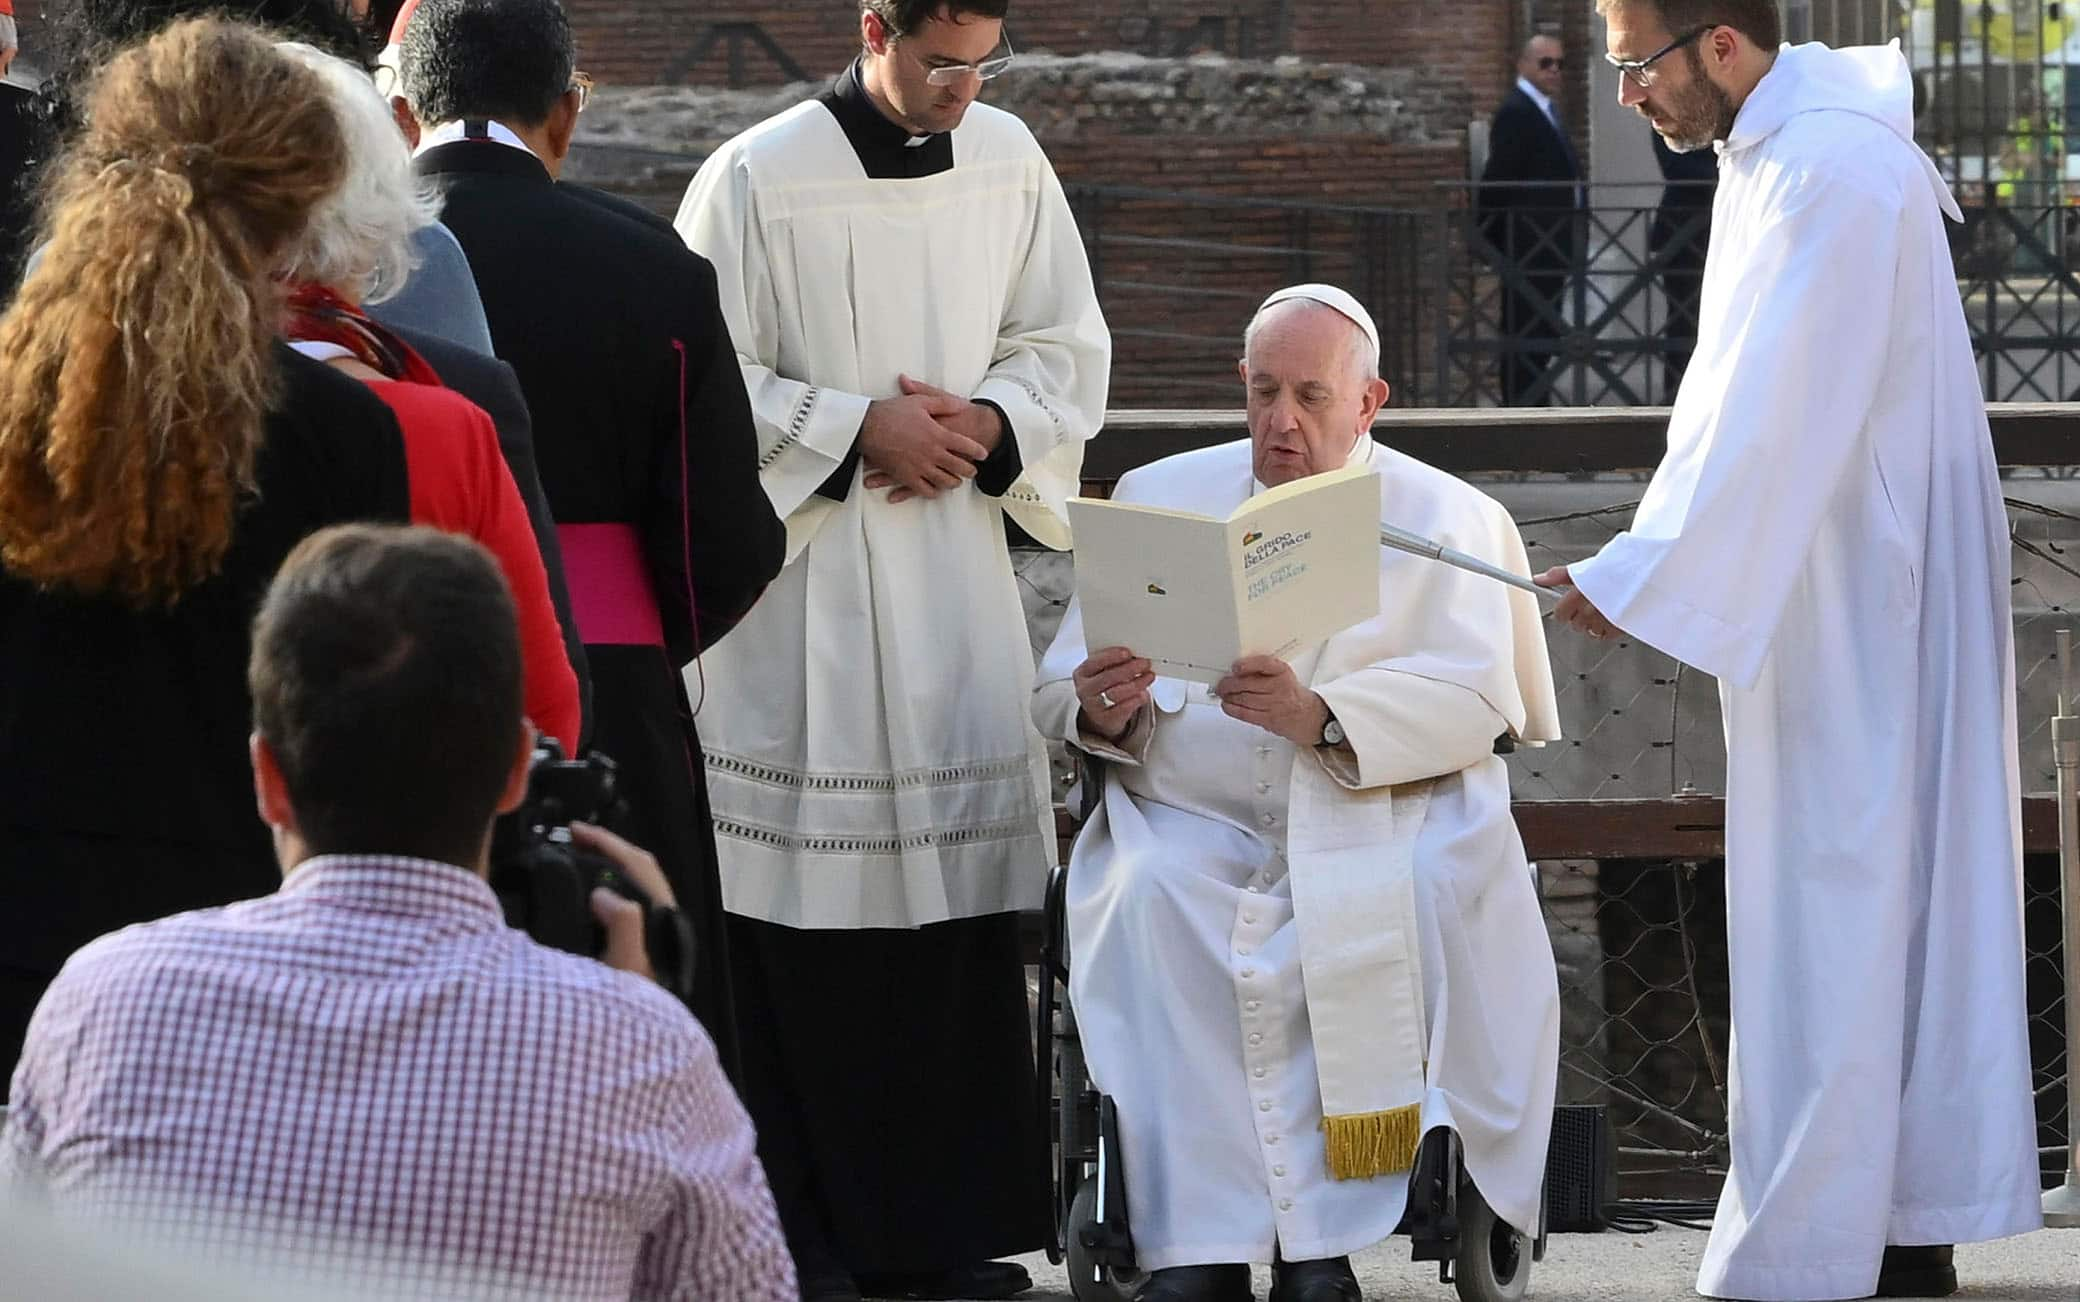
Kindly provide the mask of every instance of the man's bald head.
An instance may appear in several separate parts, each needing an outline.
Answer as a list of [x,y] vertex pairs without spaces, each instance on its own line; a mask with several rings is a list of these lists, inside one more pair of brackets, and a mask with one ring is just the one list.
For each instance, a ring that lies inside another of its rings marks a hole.
[[1557,98],[1564,81],[1564,47],[1556,37],[1541,33],[1528,38],[1520,52],[1517,64],[1518,74],[1550,98]]
[[1245,354],[1238,367],[1246,389],[1253,466],[1257,479],[1268,487],[1342,467],[1360,436],[1368,436],[1374,416],[1389,394],[1388,385],[1378,377],[1378,352],[1363,328],[1337,308],[1310,298],[1294,298],[1269,304],[1258,312],[1245,333]]

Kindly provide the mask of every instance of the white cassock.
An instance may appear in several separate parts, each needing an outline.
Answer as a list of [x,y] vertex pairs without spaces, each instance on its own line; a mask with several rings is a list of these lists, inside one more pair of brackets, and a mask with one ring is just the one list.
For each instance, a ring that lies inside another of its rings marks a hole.
[[[831,113],[813,99],[742,134],[707,159],[686,194],[676,225],[689,245],[711,261],[756,418],[763,485],[787,525],[789,562],[746,620],[687,674],[703,736],[725,903],[731,912],[798,928],[906,928],[1036,906],[1054,850],[1045,751],[1027,716],[1033,658],[1003,532],[1006,513],[1047,546],[1067,546],[1065,502],[1078,491],[1082,446],[1103,420],[1111,349],[1080,238],[1057,178],[1027,128],[1010,114],[976,103],[952,134],[953,167],[932,176],[872,179]],[[896,396],[901,374],[1000,406],[1016,438],[1025,473],[1000,499],[965,484],[932,500],[890,501],[854,481],[842,502],[816,493],[852,447],[871,399]]]
[[[1067,884],[1072,994],[1093,1079],[1119,1106],[1132,1233],[1143,1267],[1270,1260],[1275,1241],[1290,1261],[1339,1256],[1388,1237],[1403,1216],[1408,1173],[1336,1181],[1327,1174],[1318,1056],[1345,1047],[1314,1041],[1300,967],[1303,927],[1295,922],[1294,879],[1310,862],[1299,847],[1332,841],[1338,824],[1362,826],[1381,802],[1428,790],[1412,860],[1427,1081],[1420,1083],[1422,1129],[1448,1125],[1462,1135],[1469,1172],[1500,1215],[1523,1230],[1535,1229],[1558,1067],[1558,992],[1552,953],[1510,804],[1507,770],[1492,745],[1505,731],[1533,741],[1556,737],[1551,678],[1534,598],[1419,557],[1381,551],[1381,615],[1292,657],[1297,677],[1323,696],[1347,731],[1355,765],[1227,717],[1202,685],[1161,678],[1124,751],[1085,737],[1076,743],[1109,760],[1102,802],[1077,839]],[[1507,511],[1473,487],[1366,439],[1352,453],[1380,474],[1382,519],[1521,572],[1525,550]],[[1121,479],[1117,499],[1222,515],[1256,491],[1247,440],[1159,461]],[[1041,669],[1034,716],[1049,735],[1075,740],[1078,705],[1070,675],[1087,656],[1079,605],[1073,603]]]
[[1910,73],[1897,47],[1839,50],[1788,46],[1742,108],[1722,152],[1698,347],[1673,410],[1668,451],[1629,530],[1571,572],[1581,591],[1626,632],[1720,679],[1728,753],[1727,861],[1732,1023],[1731,1166],[1697,1287],[1707,1295],[1755,1299],[1856,1299],[1872,1293],[1884,1245],[1968,1242],[2027,1231],[2040,1223],[2023,977],[2015,695],[2007,521],[1942,217],[1955,203],[1912,138]]

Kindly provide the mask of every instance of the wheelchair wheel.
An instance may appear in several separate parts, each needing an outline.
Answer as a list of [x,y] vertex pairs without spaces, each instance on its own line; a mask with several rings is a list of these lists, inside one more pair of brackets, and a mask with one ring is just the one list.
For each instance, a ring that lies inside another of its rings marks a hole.
[[1129,1302],[1143,1277],[1138,1273],[1129,1278],[1119,1278],[1110,1268],[1100,1268],[1092,1261],[1091,1252],[1082,1242],[1080,1230],[1095,1223],[1097,1216],[1098,1185],[1096,1179],[1086,1179],[1077,1190],[1062,1237],[1065,1241],[1066,1267],[1072,1295],[1077,1302]]
[[1461,1183],[1458,1199],[1458,1232],[1453,1261],[1453,1277],[1460,1302],[1520,1302],[1526,1295],[1533,1256],[1531,1239],[1497,1216],[1470,1180]]

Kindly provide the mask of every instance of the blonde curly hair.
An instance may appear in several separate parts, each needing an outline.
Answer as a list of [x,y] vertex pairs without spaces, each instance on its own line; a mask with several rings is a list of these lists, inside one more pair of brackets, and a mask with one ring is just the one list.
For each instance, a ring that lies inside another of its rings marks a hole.
[[254,468],[277,378],[272,353],[283,309],[275,274],[286,248],[347,173],[345,138],[320,80],[255,27],[207,17],[178,22],[113,57],[91,85],[81,131],[53,166],[44,197],[44,255],[0,322],[0,566],[42,587],[119,596],[137,606],[166,605],[216,572],[228,551],[241,499],[255,490]]

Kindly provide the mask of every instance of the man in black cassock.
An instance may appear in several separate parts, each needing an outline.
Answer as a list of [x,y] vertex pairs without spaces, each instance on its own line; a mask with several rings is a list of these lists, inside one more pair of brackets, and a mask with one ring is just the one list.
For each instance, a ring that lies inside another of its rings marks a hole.
[[716,296],[713,268],[674,239],[669,225],[615,198],[557,180],[583,103],[567,19],[555,0],[425,0],[411,20],[401,51],[400,88],[420,129],[418,168],[443,191],[443,219],[467,252],[499,353],[517,373],[533,418],[540,477],[558,525],[576,618],[593,677],[590,743],[619,762],[627,835],[656,854],[696,932],[700,960],[693,1006],[733,1073],[738,1053],[715,854],[697,738],[678,670],[734,627],[782,565],[783,530],[759,486],[750,408]]

